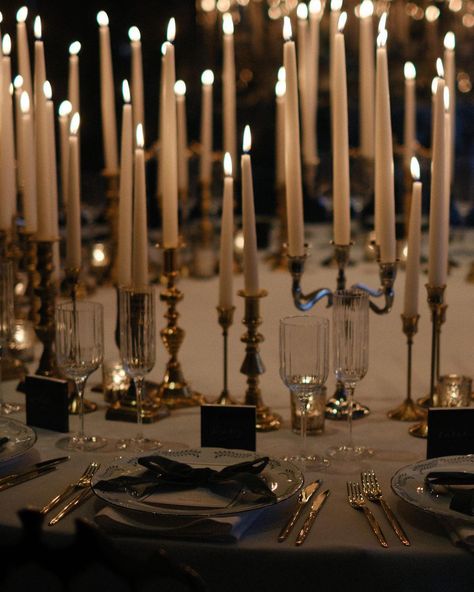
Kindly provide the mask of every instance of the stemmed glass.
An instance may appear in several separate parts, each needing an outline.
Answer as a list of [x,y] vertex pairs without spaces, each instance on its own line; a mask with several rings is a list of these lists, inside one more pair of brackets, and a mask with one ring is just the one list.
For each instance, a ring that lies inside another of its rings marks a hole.
[[317,469],[329,465],[328,460],[316,455],[308,455],[306,438],[307,424],[307,409],[312,394],[326,382],[328,374],[328,348],[329,326],[328,320],[313,316],[300,315],[283,318],[280,322],[280,376],[287,387],[296,394],[301,410],[301,422],[300,426],[301,444],[301,454],[290,458],[309,468]]
[[135,438],[119,441],[119,448],[140,451],[157,449],[162,447],[162,443],[156,440],[143,437],[143,393],[145,377],[152,369],[155,363],[155,317],[154,294],[152,287],[145,286],[138,289],[123,287],[119,289],[120,346],[120,352],[124,369],[133,380],[135,386],[136,396],[137,425],[138,431]]
[[64,448],[83,451],[94,451],[106,445],[108,440],[99,436],[86,436],[84,430],[84,392],[87,379],[102,363],[103,359],[103,306],[97,303],[82,301],[72,301],[56,305],[56,352],[58,367],[66,377],[74,380],[79,400],[79,417],[80,425],[79,432],[73,436],[61,441],[59,445]]
[[361,446],[355,446],[353,442],[352,429],[353,395],[356,383],[364,377],[368,369],[369,304],[369,298],[367,293],[353,289],[337,291],[333,297],[333,347],[334,369],[337,380],[342,381],[348,398],[348,413],[347,417],[349,436],[347,444],[332,448],[328,451],[330,456],[342,460],[351,460],[371,451]]

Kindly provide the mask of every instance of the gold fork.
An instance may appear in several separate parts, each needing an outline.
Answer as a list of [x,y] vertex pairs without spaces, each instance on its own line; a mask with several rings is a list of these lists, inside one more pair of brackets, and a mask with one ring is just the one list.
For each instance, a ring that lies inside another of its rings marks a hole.
[[347,492],[349,504],[358,511],[363,511],[374,533],[382,547],[387,548],[388,544],[380,527],[377,521],[365,502],[359,483],[355,482],[347,482]]
[[410,542],[403,529],[399,523],[389,505],[383,497],[380,485],[374,471],[361,473],[362,488],[365,496],[371,501],[380,504],[392,528],[402,543],[407,546],[410,546]]
[[91,486],[91,480],[96,471],[99,467],[98,463],[93,461],[88,466],[77,482],[70,483],[65,490],[49,501],[41,510],[41,514],[46,514],[62,502],[75,491],[84,488]]

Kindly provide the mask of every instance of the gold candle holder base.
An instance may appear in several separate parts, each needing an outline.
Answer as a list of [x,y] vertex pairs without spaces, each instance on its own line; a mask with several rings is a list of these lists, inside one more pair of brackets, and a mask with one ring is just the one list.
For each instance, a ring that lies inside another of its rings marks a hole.
[[217,307],[219,324],[222,328],[223,342],[223,390],[215,403],[221,405],[233,405],[237,403],[231,396],[228,389],[228,330],[232,324],[235,307],[234,306],[227,308]]
[[167,304],[167,311],[164,316],[167,320],[167,326],[160,331],[162,341],[170,356],[162,383],[160,384],[157,401],[165,403],[171,409],[183,408],[200,405],[206,402],[203,395],[191,389],[186,381],[179,361],[177,356],[185,335],[184,331],[177,323],[179,315],[176,309],[177,305],[183,298],[183,294],[175,285],[179,274],[177,261],[178,247],[175,248],[163,248],[163,272],[166,282],[166,286],[160,295],[160,300]]
[[247,389],[245,395],[245,404],[255,406],[256,408],[256,431],[265,432],[277,430],[281,427],[282,420],[280,415],[272,412],[270,408],[263,403],[259,386],[259,376],[264,373],[265,369],[259,353],[259,345],[264,339],[262,335],[257,331],[262,321],[259,312],[260,299],[267,295],[266,290],[260,290],[257,295],[248,295],[243,289],[237,293],[245,299],[245,315],[243,321],[247,328],[247,332],[241,337],[241,341],[246,344],[246,354],[240,369],[240,373],[247,375]]

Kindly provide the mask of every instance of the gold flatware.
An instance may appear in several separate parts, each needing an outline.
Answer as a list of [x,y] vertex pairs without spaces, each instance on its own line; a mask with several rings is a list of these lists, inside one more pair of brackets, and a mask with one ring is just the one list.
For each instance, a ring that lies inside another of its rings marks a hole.
[[26,469],[19,471],[0,477],[0,486],[6,483],[11,483],[17,479],[20,479],[27,476],[32,474],[36,475],[37,472],[45,468],[54,467],[59,464],[66,461],[71,457],[65,456],[63,457],[59,457],[42,461],[30,466]]
[[310,512],[303,525],[297,537],[295,544],[297,546],[301,545],[305,540],[314,522],[326,500],[331,490],[328,489],[318,495],[313,502],[311,508]]
[[91,487],[84,489],[80,492],[55,516],[49,521],[48,525],[51,526],[55,525],[58,522],[65,516],[71,512],[75,509],[90,497],[93,493]]
[[288,521],[282,529],[278,537],[278,542],[283,542],[287,538],[298,519],[301,513],[306,505],[319,488],[321,484],[321,480],[317,480],[310,483],[302,489],[297,498],[297,505]]
[[54,466],[47,466],[42,468],[19,475],[15,476],[11,481],[5,481],[0,484],[0,492],[15,486],[36,478],[56,470]]
[[372,530],[382,547],[387,548],[388,544],[378,523],[374,516],[368,507],[363,496],[359,483],[355,482],[347,482],[347,492],[349,504],[356,510],[363,511],[372,529]]
[[78,480],[78,481],[71,483],[66,487],[64,491],[59,494],[52,499],[41,509],[41,513],[45,514],[61,503],[75,491],[79,489],[90,487],[92,478],[100,465],[95,462],[91,462]]
[[360,473],[361,475],[362,487],[364,495],[372,502],[380,504],[388,520],[390,525],[402,543],[407,546],[410,546],[410,542],[390,507],[383,497],[380,485],[374,471]]

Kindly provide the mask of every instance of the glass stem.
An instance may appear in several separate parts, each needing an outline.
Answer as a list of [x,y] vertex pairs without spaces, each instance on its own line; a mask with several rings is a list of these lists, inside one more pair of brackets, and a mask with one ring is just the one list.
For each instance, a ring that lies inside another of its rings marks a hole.
[[300,423],[301,451],[301,455],[305,458],[307,455],[307,398],[305,397],[300,399]]
[[345,383],[344,387],[345,387],[347,395],[348,411],[347,419],[348,423],[349,438],[348,445],[349,448],[353,448],[353,436],[352,432],[353,424],[353,396],[355,387],[355,383]]
[[0,415],[3,415],[4,411],[4,395],[2,377],[2,371],[3,351],[3,347],[0,346]]
[[78,438],[82,440],[85,438],[84,425],[84,392],[85,388],[86,378],[82,377],[80,378],[76,378],[75,381],[76,389],[78,397],[79,405],[79,420],[80,422],[78,434]]
[[143,408],[143,398],[144,376],[136,377],[134,379],[136,395],[137,422],[137,440],[143,440],[143,418],[142,414]]

